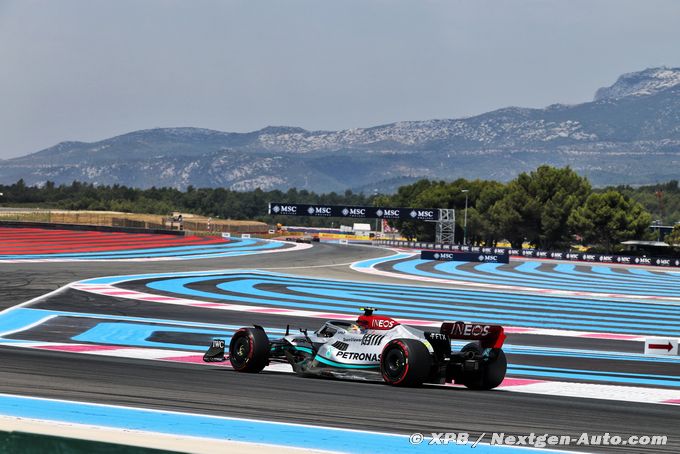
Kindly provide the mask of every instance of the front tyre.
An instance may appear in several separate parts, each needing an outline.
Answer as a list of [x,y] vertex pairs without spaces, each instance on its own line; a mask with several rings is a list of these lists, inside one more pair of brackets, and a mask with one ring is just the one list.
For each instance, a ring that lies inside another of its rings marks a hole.
[[232,337],[229,348],[229,360],[234,370],[241,372],[254,373],[259,373],[268,364],[269,354],[269,340],[266,334],[262,329],[250,328],[241,328]]
[[386,383],[395,386],[419,386],[425,381],[429,374],[432,364],[432,359],[430,353],[423,343],[414,339],[396,339],[391,341],[383,348],[380,367],[383,378]]
[[[479,371],[466,373],[463,378],[462,382],[467,388],[477,390],[489,390],[495,388],[501,384],[505,377],[507,368],[507,360],[504,352],[500,349],[492,349],[488,357],[481,360]],[[478,357],[483,355],[483,350],[477,343],[471,343],[464,346],[461,350],[463,352],[474,351]]]

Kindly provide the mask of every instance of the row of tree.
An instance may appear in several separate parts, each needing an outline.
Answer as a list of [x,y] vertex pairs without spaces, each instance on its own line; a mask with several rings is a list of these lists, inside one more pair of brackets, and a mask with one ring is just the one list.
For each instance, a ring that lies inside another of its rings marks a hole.
[[[594,192],[589,182],[568,167],[560,169],[548,166],[542,166],[533,172],[523,173],[507,184],[482,180],[469,181],[462,179],[451,182],[423,180],[408,186],[401,187],[395,195],[386,197],[381,202],[458,209],[458,226],[465,223],[460,219],[467,196],[467,233],[457,228],[456,236],[463,234],[473,243],[495,244],[505,239],[518,249],[525,241],[543,249],[565,249],[577,239],[587,244],[596,244],[606,251],[614,250],[621,241],[632,239],[646,239],[650,236],[649,228],[652,218],[642,205],[627,195],[615,189]],[[405,221],[400,226],[407,235],[420,238],[431,235],[431,227]]]
[[[632,239],[653,239],[649,227],[652,220],[674,215],[676,208],[680,218],[680,191],[677,180],[661,185],[636,188],[625,186],[594,191],[588,181],[569,168],[542,166],[532,172],[523,174],[506,184],[493,181],[459,179],[451,182],[423,180],[400,188],[394,195],[366,195],[354,192],[318,194],[304,190],[238,192],[222,188],[196,188],[189,186],[186,191],[169,188],[137,189],[119,185],[97,186],[75,182],[69,185],[59,185],[49,182],[39,187],[26,185],[22,180],[12,185],[0,186],[0,201],[6,205],[40,206],[45,208],[103,210],[165,214],[177,211],[227,219],[256,219],[270,223],[301,224],[316,226],[338,226],[338,219],[272,217],[267,214],[267,204],[271,202],[347,205],[405,206],[429,208],[455,208],[457,212],[456,238],[460,241],[465,235],[470,243],[494,244],[505,239],[516,248],[527,242],[543,249],[563,249],[577,241],[596,245],[606,251],[614,251],[621,241]],[[397,226],[409,237],[430,240],[435,236],[433,223],[398,222]],[[467,202],[467,230],[463,232],[466,198]],[[657,211],[660,203],[665,212]],[[680,230],[676,233],[680,244]],[[659,212],[655,217],[649,212]]]

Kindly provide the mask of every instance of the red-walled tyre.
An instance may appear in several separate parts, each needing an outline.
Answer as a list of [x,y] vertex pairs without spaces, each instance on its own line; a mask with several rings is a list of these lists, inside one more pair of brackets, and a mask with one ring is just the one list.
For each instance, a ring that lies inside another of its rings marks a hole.
[[414,339],[396,339],[389,342],[383,349],[381,357],[381,373],[385,382],[394,386],[420,386],[428,377],[432,364],[432,359],[430,353],[423,343]]
[[[507,368],[507,359],[502,349],[493,349],[488,360],[483,362],[479,371],[465,375],[463,379],[463,383],[467,388],[477,390],[489,390],[495,388],[500,385],[505,377]],[[471,343],[464,346],[461,350],[462,352],[473,351],[480,355],[484,352],[481,347],[475,343]]]
[[229,360],[234,370],[241,372],[254,373],[259,373],[268,363],[270,346],[268,337],[263,330],[254,328],[240,328],[233,336],[230,342],[229,351]]

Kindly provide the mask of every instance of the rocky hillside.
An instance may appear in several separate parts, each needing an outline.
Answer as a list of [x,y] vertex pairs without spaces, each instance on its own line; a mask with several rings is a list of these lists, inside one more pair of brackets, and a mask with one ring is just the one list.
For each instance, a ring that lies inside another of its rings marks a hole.
[[250,133],[231,133],[193,128],[167,128],[138,131],[93,143],[65,142],[30,155],[0,162],[0,183],[12,183],[23,177],[27,184],[41,184],[48,180],[60,183],[76,180],[104,184],[116,183],[145,188],[152,186],[219,186],[242,190],[295,187],[324,192],[351,189],[388,191],[418,178],[454,179],[459,177],[509,180],[522,171],[531,170],[542,164],[569,165],[597,185],[617,183],[638,184],[677,179],[680,166],[680,68],[656,68],[623,75],[612,86],[598,89],[594,101],[576,105],[553,105],[544,109],[506,108],[469,118],[401,122],[369,128],[338,131],[310,131],[293,127],[269,127]]

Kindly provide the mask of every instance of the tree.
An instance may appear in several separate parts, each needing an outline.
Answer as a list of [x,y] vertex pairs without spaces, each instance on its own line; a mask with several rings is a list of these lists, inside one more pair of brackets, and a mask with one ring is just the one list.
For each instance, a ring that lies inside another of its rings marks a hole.
[[506,192],[502,199],[496,202],[491,208],[488,213],[491,223],[497,228],[499,233],[502,237],[510,242],[513,248],[521,248],[525,239],[532,239],[538,236],[540,225],[540,207],[537,201],[529,195],[524,186],[522,181],[515,180],[508,184]]
[[574,210],[568,220],[568,225],[583,238],[584,243],[596,244],[602,246],[607,252],[613,252],[620,242],[627,240],[643,238],[651,222],[651,215],[638,203],[614,190],[609,190],[603,193],[593,193],[587,199],[584,205]]
[[581,205],[591,191],[591,186],[585,178],[581,177],[568,167],[560,169],[545,165],[529,173],[522,173],[514,180],[509,183],[503,198],[497,201],[490,211],[491,220],[501,234],[517,248],[521,246],[521,242],[525,239],[543,249],[562,248],[569,245],[571,236],[567,221],[573,209]]
[[673,229],[671,233],[667,234],[665,238],[665,242],[671,245],[680,245],[680,224],[676,224]]

